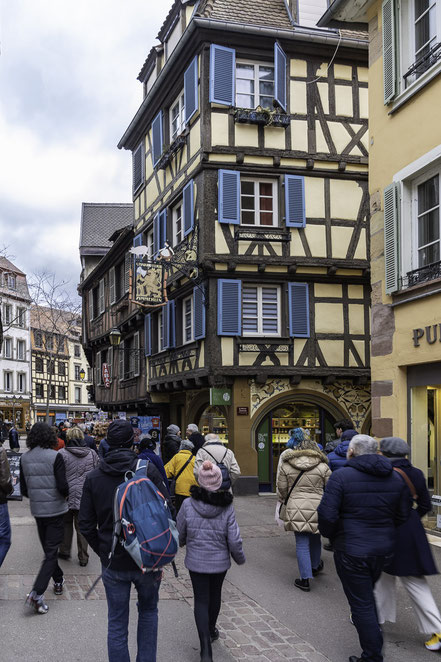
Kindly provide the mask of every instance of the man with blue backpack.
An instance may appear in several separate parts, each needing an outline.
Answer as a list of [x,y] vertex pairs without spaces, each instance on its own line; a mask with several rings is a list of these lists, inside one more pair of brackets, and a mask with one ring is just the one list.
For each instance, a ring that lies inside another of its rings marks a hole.
[[91,547],[100,557],[102,564],[102,577],[108,605],[108,662],[130,662],[128,642],[129,607],[131,584],[135,586],[138,596],[137,662],[156,662],[158,615],[158,601],[162,566],[172,562],[177,550],[176,534],[170,510],[168,489],[154,464],[144,460],[139,460],[132,448],[134,434],[132,425],[127,421],[118,419],[110,424],[107,433],[109,451],[97,469],[87,474],[79,512],[79,524],[81,532]]

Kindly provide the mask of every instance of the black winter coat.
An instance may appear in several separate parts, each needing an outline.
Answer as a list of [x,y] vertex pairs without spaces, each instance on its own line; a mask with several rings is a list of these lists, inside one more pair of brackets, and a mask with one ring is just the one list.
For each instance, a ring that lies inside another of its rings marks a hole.
[[390,461],[381,455],[369,454],[351,458],[343,468],[331,474],[318,510],[319,531],[330,539],[335,549],[356,557],[367,556],[386,556],[392,554],[395,548],[396,534],[396,527],[406,522],[411,513],[412,503],[409,490],[402,479],[392,468]]
[[401,468],[407,474],[414,486],[418,496],[417,502],[417,508],[412,510],[409,519],[397,529],[397,537],[394,557],[392,563],[385,568],[385,572],[392,575],[401,576],[420,576],[437,574],[437,570],[427,538],[420,518],[431,510],[431,501],[423,472],[412,466],[408,459],[403,458],[391,459],[392,466]]
[[[109,554],[111,550],[114,520],[113,510],[115,490],[124,480],[125,472],[135,470],[138,458],[131,449],[118,448],[109,451],[105,458],[101,460],[99,467],[87,474],[83,490],[79,513],[79,526],[81,532],[91,547],[100,558],[103,565],[107,567],[109,563]],[[140,570],[136,564],[122,546],[117,544],[111,564],[112,570]],[[168,490],[154,464],[149,461],[147,475],[158,488],[165,497],[169,498]]]
[[169,433],[165,435],[162,447],[162,457],[164,465],[166,464],[176,455],[180,448],[181,442],[181,438],[177,435]]

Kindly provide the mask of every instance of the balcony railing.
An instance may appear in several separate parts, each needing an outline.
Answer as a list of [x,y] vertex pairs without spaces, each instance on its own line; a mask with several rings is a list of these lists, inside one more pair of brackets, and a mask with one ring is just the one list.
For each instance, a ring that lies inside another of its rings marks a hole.
[[417,60],[416,61],[403,76],[406,88],[434,65],[437,61],[441,59],[441,43],[437,43],[422,57]]
[[438,278],[441,278],[441,261],[439,261],[409,272],[407,272],[406,276],[401,279],[402,281],[401,286],[404,288],[411,287],[415,285],[431,281]]

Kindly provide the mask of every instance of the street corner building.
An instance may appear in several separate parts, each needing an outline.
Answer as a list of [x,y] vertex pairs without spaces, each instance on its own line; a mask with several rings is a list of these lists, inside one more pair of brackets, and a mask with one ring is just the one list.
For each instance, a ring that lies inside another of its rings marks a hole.
[[[233,449],[243,472],[237,488],[243,492],[274,489],[276,465],[293,427],[303,426],[314,440],[324,443],[333,436],[333,422],[350,417],[359,431],[370,431],[370,255],[368,170],[368,44],[366,28],[325,29],[315,26],[328,4],[278,0],[193,2],[175,1],[138,76],[145,98],[117,146],[133,154],[133,214],[126,228],[113,237],[112,247],[82,282],[86,345],[96,368],[96,405],[108,399],[110,409],[117,410],[121,402],[128,414],[160,414],[162,425],[197,423],[202,432],[214,431]],[[102,384],[102,356],[112,368],[111,383]],[[110,342],[117,337],[120,344],[115,354]]]
[[[441,284],[440,217],[441,129],[439,118],[441,94],[441,0],[418,2],[414,0],[397,0],[348,2],[336,0],[321,19],[320,25],[354,29],[368,28],[370,41],[369,66],[370,156],[369,171],[370,187],[372,283],[372,409],[373,433],[379,437],[393,435],[407,439],[411,447],[413,464],[423,471],[428,481],[429,489],[439,496],[441,489]],[[428,522],[437,527],[436,519],[431,518]]]

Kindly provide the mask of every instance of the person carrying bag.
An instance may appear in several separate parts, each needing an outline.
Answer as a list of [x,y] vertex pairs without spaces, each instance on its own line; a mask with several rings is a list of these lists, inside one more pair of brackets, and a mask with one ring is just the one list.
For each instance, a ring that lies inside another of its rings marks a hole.
[[184,500],[190,496],[190,489],[192,485],[198,485],[194,476],[194,468],[195,458],[192,452],[194,447],[193,443],[188,440],[182,440],[179,452],[164,466],[169,483],[169,490],[177,512],[178,512]]

